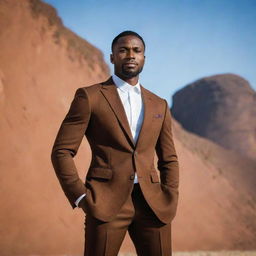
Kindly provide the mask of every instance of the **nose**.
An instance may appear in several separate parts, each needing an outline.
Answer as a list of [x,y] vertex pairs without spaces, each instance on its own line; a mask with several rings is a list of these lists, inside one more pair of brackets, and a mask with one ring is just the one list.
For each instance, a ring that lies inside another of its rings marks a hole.
[[127,51],[127,57],[130,58],[134,58],[134,52],[132,50],[128,50],[130,51]]

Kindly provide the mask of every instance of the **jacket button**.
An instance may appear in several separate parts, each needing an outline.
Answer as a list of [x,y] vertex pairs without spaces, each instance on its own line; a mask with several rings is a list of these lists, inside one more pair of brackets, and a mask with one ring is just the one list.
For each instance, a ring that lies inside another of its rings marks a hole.
[[130,178],[132,180],[134,180],[135,176],[136,175],[131,175]]
[[138,154],[138,152],[136,151],[134,151],[134,155],[137,156]]

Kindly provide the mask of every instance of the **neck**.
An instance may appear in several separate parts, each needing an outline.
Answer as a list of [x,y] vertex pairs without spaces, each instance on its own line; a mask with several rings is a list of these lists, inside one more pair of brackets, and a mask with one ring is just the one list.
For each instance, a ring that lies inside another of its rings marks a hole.
[[122,76],[118,74],[114,74],[123,80],[131,85],[136,85],[138,83],[139,77],[140,76],[136,76],[131,78],[127,78]]

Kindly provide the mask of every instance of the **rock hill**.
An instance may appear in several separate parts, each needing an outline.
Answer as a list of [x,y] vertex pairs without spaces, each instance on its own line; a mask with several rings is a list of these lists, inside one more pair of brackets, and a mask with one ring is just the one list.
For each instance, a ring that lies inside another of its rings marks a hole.
[[241,155],[247,156],[256,159],[256,93],[245,79],[233,74],[222,74],[203,78],[192,83],[186,86],[182,89],[176,92],[173,96],[173,104],[172,111],[173,115],[182,125],[187,130],[209,139],[228,149],[234,150]]
[[[104,61],[102,52],[86,41],[64,27],[54,8],[40,1],[30,0],[0,0],[0,114],[1,118],[0,127],[1,154],[0,165],[2,177],[0,181],[1,200],[0,235],[0,255],[26,255],[47,253],[58,254],[64,254],[77,253],[82,250],[83,243],[81,219],[83,215],[78,211],[72,211],[61,191],[50,161],[51,148],[58,129],[69,107],[75,91],[79,87],[92,84],[107,79],[110,70]],[[86,168],[86,162],[82,158],[77,162],[82,173]],[[81,151],[87,147],[84,141]]]

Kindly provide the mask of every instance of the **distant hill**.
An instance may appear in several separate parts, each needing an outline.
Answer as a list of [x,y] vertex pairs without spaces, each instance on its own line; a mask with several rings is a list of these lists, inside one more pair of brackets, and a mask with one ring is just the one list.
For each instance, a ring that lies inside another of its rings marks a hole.
[[172,112],[175,119],[181,123],[184,128],[190,131],[213,141],[228,149],[234,150],[241,155],[247,156],[256,159],[256,93],[247,81],[241,77],[233,74],[221,74],[200,79],[184,87],[173,95],[173,103]]
[[[78,209],[72,210],[61,189],[50,161],[51,150],[56,134],[73,98],[76,88],[105,80],[109,75],[109,69],[103,59],[102,52],[63,26],[54,8],[38,0],[9,0],[0,2],[0,113],[1,117],[0,128],[1,153],[0,164],[2,176],[0,180],[1,201],[0,224],[0,255],[79,255],[83,253],[84,239],[84,213]],[[180,200],[177,217],[173,223],[173,249],[181,250],[255,249],[256,225],[255,221],[256,215],[255,162],[223,148],[208,140],[186,131],[173,118],[173,132],[181,167]],[[90,158],[91,153],[86,140],[84,140],[75,159],[80,176],[84,179],[90,159],[85,160],[85,155]],[[134,251],[129,239],[126,239],[121,251]]]

